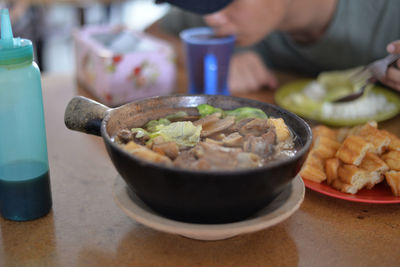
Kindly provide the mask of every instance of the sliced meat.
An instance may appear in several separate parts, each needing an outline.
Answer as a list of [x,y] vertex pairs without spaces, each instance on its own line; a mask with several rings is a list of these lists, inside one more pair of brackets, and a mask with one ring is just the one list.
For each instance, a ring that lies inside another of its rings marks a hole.
[[198,120],[197,120],[192,123],[196,126],[201,125],[203,127],[204,127],[210,124],[214,123],[220,119],[222,115],[221,113],[214,113],[212,114]]
[[235,132],[239,132],[239,129],[244,125],[253,120],[255,119],[253,118],[245,118],[247,119],[243,119],[236,122],[232,126],[227,129],[227,132],[231,133]]
[[225,146],[232,147],[242,147],[244,139],[239,133],[235,132],[227,136],[223,139],[222,138],[222,142]]
[[196,170],[206,170],[210,168],[210,165],[206,160],[202,159],[198,159],[195,155],[195,153],[193,149],[185,151],[184,151],[180,153],[178,157],[173,161],[173,165],[177,167]]
[[161,136],[158,136],[154,137],[151,141],[146,143],[145,146],[149,148],[149,150],[150,148],[151,150],[154,145],[164,144],[162,143],[168,142]]
[[201,142],[193,149],[197,158],[206,161],[210,166],[210,170],[216,170],[221,169],[225,170],[230,169],[235,169],[237,165],[237,161],[236,156],[243,150],[236,148],[229,148],[205,142]]
[[197,170],[231,170],[239,168],[252,168],[261,166],[262,160],[257,154],[243,152],[241,149],[235,148],[230,148],[224,147],[210,143],[200,142],[196,147],[188,151],[185,151],[180,154],[174,162],[174,165],[178,167],[187,168]]
[[257,155],[253,153],[241,152],[243,153],[238,153],[237,157],[237,168],[251,168],[258,167],[262,165],[262,159]]
[[152,150],[158,153],[166,156],[173,160],[178,157],[179,153],[179,149],[178,145],[174,142],[163,142],[165,143],[153,144]]
[[190,150],[188,151],[182,151],[178,156],[173,162],[174,166],[180,167],[182,168],[186,168],[187,165],[189,169],[190,167],[190,165],[197,160],[195,157],[194,153]]
[[204,126],[203,127],[201,133],[201,137],[207,137],[212,135],[223,131],[233,125],[235,122],[233,117],[225,117],[227,118],[217,120],[216,122],[208,124]]
[[206,138],[204,142],[205,142],[221,146],[222,146],[225,144],[221,141],[209,138]]
[[261,136],[266,142],[270,144],[275,145],[277,144],[277,137],[276,132],[274,128],[270,128],[270,130],[266,133]]
[[271,130],[261,136],[247,135],[243,144],[243,150],[246,152],[250,152],[258,155],[263,158],[266,158],[271,155],[274,151],[274,146],[276,143],[276,135],[274,130]]
[[245,124],[241,127],[239,129],[240,134],[244,136],[250,134],[256,136],[260,136],[265,133],[267,132],[270,127],[268,123],[268,121],[269,120],[265,119],[256,118]]
[[139,132],[134,132],[132,133],[133,139],[133,141],[141,145],[145,145],[145,144],[150,138],[148,134],[144,134]]
[[217,134],[213,134],[208,137],[209,138],[219,141],[221,141],[227,136],[223,133],[215,133]]
[[133,136],[131,131],[127,129],[123,129],[119,130],[116,136],[117,138],[117,142],[124,144],[128,143],[128,142],[133,140]]

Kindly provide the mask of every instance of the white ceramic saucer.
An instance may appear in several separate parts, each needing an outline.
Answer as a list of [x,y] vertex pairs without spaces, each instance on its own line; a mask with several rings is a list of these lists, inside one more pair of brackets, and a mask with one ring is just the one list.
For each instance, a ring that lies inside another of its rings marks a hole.
[[149,227],[160,231],[183,236],[194,239],[203,240],[219,240],[229,238],[238,235],[258,231],[273,226],[285,220],[297,210],[304,199],[305,187],[301,178],[297,176],[283,192],[266,207],[255,214],[252,217],[242,221],[232,223],[220,224],[198,224],[181,222],[166,218],[156,213],[145,204],[133,193],[128,193],[126,184],[120,175],[116,177],[113,188],[113,195],[117,204],[122,210],[127,215],[138,222]]

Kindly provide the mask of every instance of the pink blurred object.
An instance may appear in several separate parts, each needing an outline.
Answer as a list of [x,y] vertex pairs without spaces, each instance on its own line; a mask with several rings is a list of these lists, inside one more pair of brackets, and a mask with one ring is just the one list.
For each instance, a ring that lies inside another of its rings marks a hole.
[[74,34],[76,63],[76,75],[78,82],[90,92],[101,102],[111,107],[122,105],[136,99],[154,96],[173,94],[176,80],[176,71],[175,54],[173,48],[166,42],[145,33],[132,31],[119,26],[89,26],[79,30]]

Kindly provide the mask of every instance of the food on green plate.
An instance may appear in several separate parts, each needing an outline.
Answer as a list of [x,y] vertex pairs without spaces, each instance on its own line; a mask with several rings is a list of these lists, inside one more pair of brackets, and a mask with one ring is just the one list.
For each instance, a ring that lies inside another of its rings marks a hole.
[[325,120],[342,120],[354,120],[374,117],[379,114],[386,113],[395,112],[398,108],[395,104],[390,102],[384,94],[379,94],[371,91],[372,85],[367,86],[366,92],[364,96],[349,102],[335,103],[331,101],[347,95],[359,89],[361,85],[360,83],[353,83],[349,78],[361,68],[355,68],[353,69],[338,71],[329,71],[320,73],[316,80],[310,82],[299,92],[291,94],[284,100],[286,106],[294,105],[308,109],[315,110],[315,116]]
[[361,85],[353,83],[350,79],[351,76],[361,68],[354,68],[346,70],[338,71],[331,71],[321,72],[318,76],[315,81],[312,81],[308,84],[307,84],[303,90],[304,95],[310,99],[317,101],[332,101],[341,97],[349,94],[357,90]]
[[385,112],[390,112],[395,110],[398,108],[395,104],[388,101],[385,95],[378,94],[370,92],[365,96],[350,102],[337,103],[327,102],[323,103],[321,109],[321,113],[322,117],[326,118],[339,119],[343,118],[350,119],[356,119],[368,117],[372,117],[380,113]]
[[180,111],[148,122],[140,128],[122,129],[111,139],[129,153],[142,159],[156,163],[183,168],[197,170],[228,170],[261,167],[274,160],[292,157],[296,152],[297,140],[282,118],[269,117],[260,109],[249,107],[242,107],[232,110],[224,110],[205,104],[197,106],[197,116],[189,116],[186,112]]

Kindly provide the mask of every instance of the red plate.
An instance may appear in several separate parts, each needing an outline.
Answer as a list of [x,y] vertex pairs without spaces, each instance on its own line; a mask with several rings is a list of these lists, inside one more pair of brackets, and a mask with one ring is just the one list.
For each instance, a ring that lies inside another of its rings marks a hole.
[[358,192],[355,195],[343,193],[334,189],[325,183],[318,183],[304,179],[303,180],[306,187],[317,192],[336,198],[343,199],[348,201],[368,203],[378,203],[382,204],[395,203],[400,203],[400,198],[393,195],[389,186],[383,182],[373,187],[373,189],[363,189]]

